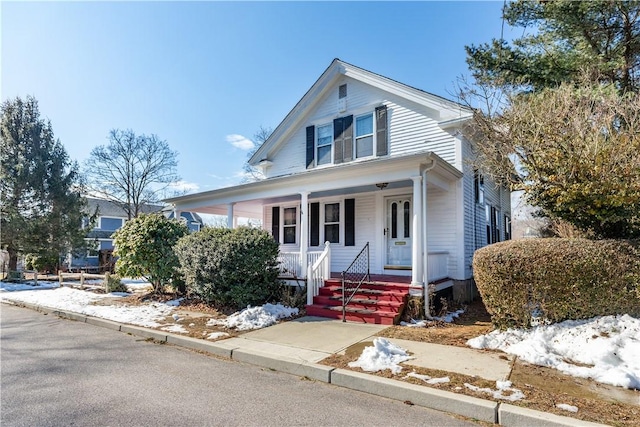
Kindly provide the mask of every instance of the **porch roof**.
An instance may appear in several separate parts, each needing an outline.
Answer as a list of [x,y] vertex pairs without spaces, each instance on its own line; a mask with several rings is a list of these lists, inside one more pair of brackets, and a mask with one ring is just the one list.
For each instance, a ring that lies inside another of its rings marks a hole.
[[369,159],[323,168],[318,168],[300,173],[270,178],[254,182],[167,199],[163,201],[172,205],[178,210],[182,210],[223,215],[227,214],[229,205],[233,204],[234,215],[249,218],[262,218],[262,205],[298,200],[301,192],[309,192],[309,198],[315,198],[377,191],[376,183],[388,183],[387,189],[407,187],[411,185],[411,177],[418,175],[427,167],[436,164],[428,176],[428,184],[437,186],[446,190],[451,183],[463,176],[461,172],[432,152],[425,151],[399,156]]

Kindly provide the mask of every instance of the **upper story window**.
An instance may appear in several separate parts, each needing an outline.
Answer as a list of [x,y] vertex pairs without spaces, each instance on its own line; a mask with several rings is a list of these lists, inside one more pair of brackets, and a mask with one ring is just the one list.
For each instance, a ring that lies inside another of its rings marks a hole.
[[484,204],[484,177],[477,169],[474,173],[474,190],[475,202],[480,204]]
[[372,156],[373,154],[374,129],[373,114],[371,113],[356,118],[355,135],[355,158],[359,158]]
[[101,217],[100,220],[100,227],[98,227],[102,230],[115,231],[122,227],[123,222],[122,218],[117,218]]
[[317,127],[317,140],[316,144],[317,150],[317,165],[330,164],[332,161],[332,153],[333,131],[333,127],[331,123],[326,125],[320,126]]

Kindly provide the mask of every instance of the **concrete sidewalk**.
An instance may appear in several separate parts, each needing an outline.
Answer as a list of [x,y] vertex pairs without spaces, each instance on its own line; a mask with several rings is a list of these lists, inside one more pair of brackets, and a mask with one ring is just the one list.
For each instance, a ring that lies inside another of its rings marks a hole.
[[[247,333],[239,337],[220,341],[232,343],[242,348],[248,348],[271,354],[275,357],[282,356],[290,357],[295,354],[307,362],[315,363],[333,354],[344,354],[345,350],[353,345],[363,342],[372,342],[378,333],[388,326],[347,322],[317,317],[304,317],[291,321],[285,322],[266,328]],[[474,376],[494,381],[507,379],[510,372],[513,355],[502,359],[498,354],[465,348],[390,338],[388,340],[411,353],[414,358],[404,364]]]
[[[163,331],[124,324],[103,319],[26,303],[11,303],[42,312],[73,320],[212,354],[218,356],[332,384],[343,387],[414,404],[473,419],[506,426],[602,426],[597,424],[488,400],[354,371],[336,368],[317,363],[331,354],[343,354],[346,349],[355,344],[371,341],[385,326],[351,323],[315,317],[306,317],[247,333],[241,336],[213,342],[183,336]],[[470,349],[393,339],[389,340],[410,351],[416,357],[407,364],[477,376],[492,380],[503,380],[509,375],[510,362],[490,353]]]

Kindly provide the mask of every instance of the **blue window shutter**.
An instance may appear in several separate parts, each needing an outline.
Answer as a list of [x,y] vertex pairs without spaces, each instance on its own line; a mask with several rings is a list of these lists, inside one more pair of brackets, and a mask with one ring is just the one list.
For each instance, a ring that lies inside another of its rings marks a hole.
[[334,120],[334,163],[341,163],[353,160],[353,115],[344,117]]
[[388,153],[387,111],[387,106],[380,106],[375,109],[376,115],[376,155],[379,156],[387,155]]
[[279,206],[275,206],[273,207],[272,208],[272,235],[274,239],[277,243],[281,243],[279,241],[279,230],[280,214],[280,210]]
[[320,216],[319,203],[310,203],[310,246],[319,246],[320,244],[319,238],[320,224],[319,218]]
[[355,199],[345,199],[345,246],[355,246]]
[[315,126],[308,126],[306,129],[306,169],[313,167],[314,160],[315,144]]

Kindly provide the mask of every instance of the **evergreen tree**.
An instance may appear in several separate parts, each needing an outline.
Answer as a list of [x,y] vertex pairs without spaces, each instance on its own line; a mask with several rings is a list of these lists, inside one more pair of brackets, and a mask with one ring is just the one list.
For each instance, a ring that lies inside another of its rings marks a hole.
[[84,248],[84,231],[80,228],[87,202],[82,198],[82,183],[77,164],[71,162],[61,142],[55,139],[50,122],[41,118],[37,101],[34,97],[29,96],[24,100],[18,97],[4,102],[1,107],[0,132],[0,167],[1,247],[8,251],[10,257],[9,270],[16,270],[18,255],[30,253],[38,256],[57,260],[70,250]]
[[477,82],[501,86],[523,86],[529,89],[537,90],[546,87],[556,87],[563,82],[572,82],[585,73],[591,74],[591,81],[614,84],[620,92],[636,92],[640,90],[640,1],[609,0],[576,1],[570,0],[518,0],[504,4],[503,18],[509,25],[526,29],[528,33],[510,43],[495,39],[489,44],[467,46],[467,62]]

